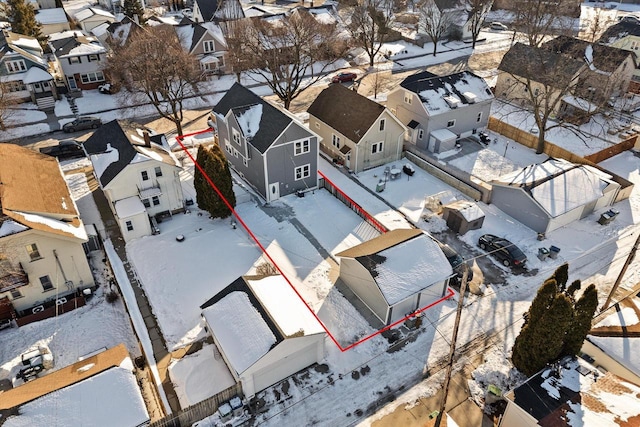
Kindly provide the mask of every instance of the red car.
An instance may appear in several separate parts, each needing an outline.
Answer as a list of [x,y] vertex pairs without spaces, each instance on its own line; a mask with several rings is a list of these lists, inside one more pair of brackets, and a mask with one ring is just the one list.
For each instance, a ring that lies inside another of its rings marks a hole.
[[333,83],[339,83],[350,82],[354,81],[357,77],[357,74],[350,72],[341,72],[333,77],[331,81]]

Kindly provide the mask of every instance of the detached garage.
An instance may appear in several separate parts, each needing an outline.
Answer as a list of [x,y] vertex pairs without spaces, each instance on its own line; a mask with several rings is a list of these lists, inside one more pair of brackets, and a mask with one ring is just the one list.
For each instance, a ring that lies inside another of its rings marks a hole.
[[201,306],[202,313],[215,344],[236,381],[241,383],[243,394],[250,398],[260,391],[323,359],[325,332],[315,317],[282,276],[247,276],[239,278]]
[[390,324],[435,302],[445,295],[449,278],[453,275],[452,269],[441,249],[434,239],[420,230],[412,229],[396,229],[337,254],[340,259],[340,278],[371,311],[379,319],[386,325]]
[[616,199],[620,186],[611,176],[596,168],[586,165],[573,164],[565,160],[551,158],[542,163],[528,166],[520,170],[503,176],[491,182],[492,188],[491,203],[509,215],[538,233],[546,233],[585,217],[597,210],[613,204]]

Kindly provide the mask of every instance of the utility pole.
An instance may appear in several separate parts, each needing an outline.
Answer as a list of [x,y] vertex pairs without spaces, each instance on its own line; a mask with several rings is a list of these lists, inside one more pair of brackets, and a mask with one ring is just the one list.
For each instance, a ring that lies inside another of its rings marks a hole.
[[439,427],[445,410],[449,387],[454,361],[455,351],[460,321],[467,284],[468,269],[468,265],[463,274],[461,285],[454,326],[453,334],[450,347],[449,360],[445,378],[443,396],[438,415],[437,415],[434,427]]
[[611,302],[613,295],[616,291],[623,277],[634,258],[637,250],[640,245],[640,231],[638,237],[635,242],[615,282],[608,296],[606,301],[602,307],[600,311],[602,312],[606,310],[609,306]]

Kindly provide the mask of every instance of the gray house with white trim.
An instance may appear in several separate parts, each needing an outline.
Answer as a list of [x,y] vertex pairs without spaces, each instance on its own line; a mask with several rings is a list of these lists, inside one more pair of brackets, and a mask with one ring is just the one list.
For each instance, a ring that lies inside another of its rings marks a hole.
[[457,140],[470,135],[487,126],[492,103],[494,96],[484,79],[470,72],[465,71],[445,76],[438,76],[426,71],[408,77],[400,83],[399,87],[390,92],[387,99],[387,106],[409,129],[404,140],[422,150],[438,153],[453,149]]
[[240,84],[236,82],[213,109],[219,144],[231,166],[240,175],[268,202],[275,200],[285,195],[317,188],[318,184],[318,157],[320,137],[306,127],[288,112],[274,106]]

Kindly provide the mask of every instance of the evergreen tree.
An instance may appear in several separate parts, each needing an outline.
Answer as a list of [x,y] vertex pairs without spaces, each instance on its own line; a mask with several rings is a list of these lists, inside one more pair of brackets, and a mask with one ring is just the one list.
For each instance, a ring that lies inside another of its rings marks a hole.
[[139,0],[124,0],[123,9],[123,14],[131,19],[135,21],[135,16],[137,16],[139,24],[143,25],[144,19],[144,11]]
[[562,352],[562,356],[569,355],[576,355],[579,353],[583,343],[592,326],[592,319],[597,308],[598,304],[597,289],[592,283],[585,290],[582,295],[575,304],[572,322],[568,330]]
[[32,5],[24,0],[8,0],[4,6],[4,12],[11,24],[11,30],[12,32],[37,38],[42,44],[45,39],[42,33],[41,26],[35,17],[35,11]]
[[580,289],[581,285],[581,284],[580,280],[575,280],[569,287],[566,292],[566,294],[572,298],[573,298],[576,291]]
[[551,305],[558,291],[557,283],[553,278],[549,278],[542,285],[532,303],[526,315],[526,320],[525,324],[531,323],[535,324],[539,323],[541,318]]
[[556,269],[552,277],[556,280],[558,287],[561,292],[564,292],[565,288],[568,281],[568,264],[564,263]]
[[[201,167],[230,205],[234,208],[236,202],[229,168],[225,157],[218,145],[214,144],[211,148],[206,148],[200,145],[196,160]],[[204,210],[208,211],[212,218],[225,218],[231,215],[231,211],[217,193],[210,185],[205,176],[196,167],[196,172],[194,176],[194,185],[196,192],[196,199],[199,207]]]

